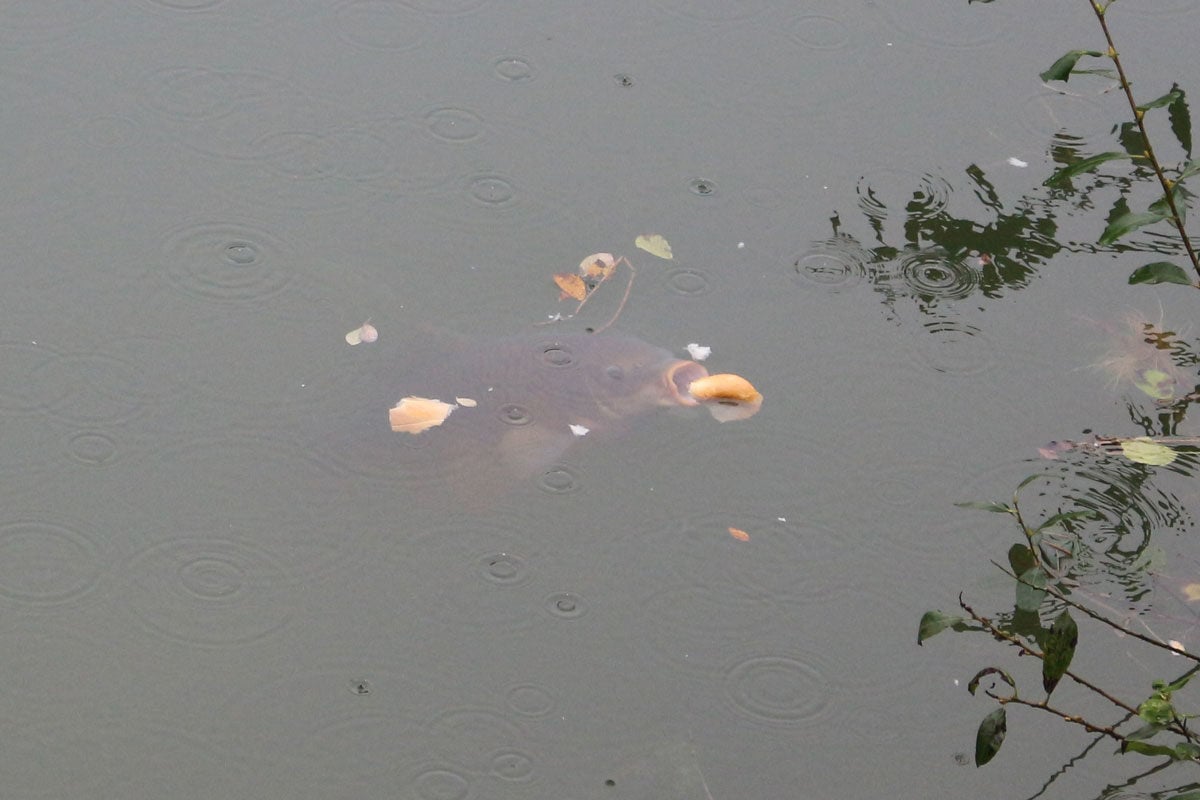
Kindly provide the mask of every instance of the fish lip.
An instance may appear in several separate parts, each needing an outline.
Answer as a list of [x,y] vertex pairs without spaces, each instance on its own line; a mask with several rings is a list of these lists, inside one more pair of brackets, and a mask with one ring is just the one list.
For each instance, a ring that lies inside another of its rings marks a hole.
[[691,395],[688,388],[694,381],[709,375],[708,370],[698,362],[687,360],[677,360],[665,370],[663,380],[668,393],[668,397],[674,402],[683,406],[699,406],[699,401]]

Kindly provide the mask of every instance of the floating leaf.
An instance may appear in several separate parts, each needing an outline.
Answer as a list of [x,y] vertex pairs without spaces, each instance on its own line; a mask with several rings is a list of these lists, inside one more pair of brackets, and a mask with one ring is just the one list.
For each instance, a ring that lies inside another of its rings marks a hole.
[[673,254],[670,246],[666,239],[662,236],[657,234],[649,234],[636,237],[635,242],[635,246],[660,258],[666,260],[673,260]]
[[739,541],[746,542],[750,540],[749,534],[744,530],[733,527],[728,527],[728,531],[731,536]]
[[982,766],[990,761],[998,752],[1006,735],[1006,708],[1001,706],[987,715],[982,721],[977,731],[975,754],[975,763],[977,767]]
[[1045,641],[1045,648],[1043,656],[1043,687],[1049,696],[1068,669],[1073,658],[1078,640],[1078,631],[1077,624],[1070,615],[1068,610],[1064,610],[1051,626]]
[[1043,186],[1054,186],[1065,185],[1073,176],[1090,171],[1100,164],[1112,160],[1132,158],[1126,153],[1112,151],[1102,153],[1080,160],[1057,171],[1044,181]]
[[1191,583],[1182,587],[1182,591],[1188,602],[1193,602],[1200,601],[1200,583]]
[[1136,463],[1155,466],[1164,466],[1174,462],[1178,454],[1171,448],[1159,443],[1148,437],[1138,437],[1134,439],[1121,441],[1122,453],[1130,460]]
[[435,399],[413,396],[404,397],[389,413],[389,420],[392,431],[418,434],[430,428],[441,425],[445,420],[458,406]]
[[1047,70],[1041,73],[1039,77],[1044,81],[1059,80],[1068,81],[1079,59],[1084,56],[1099,57],[1105,56],[1104,52],[1088,50],[1072,50],[1061,57]]
[[564,299],[570,297],[578,301],[583,302],[587,296],[588,288],[584,280],[580,275],[572,273],[558,273],[553,276],[554,283],[560,288],[561,292],[560,299]]
[[1182,268],[1169,262],[1154,262],[1140,267],[1130,274],[1128,284],[1152,284],[1169,283],[1185,285],[1191,284],[1187,274]]
[[1110,245],[1123,236],[1137,229],[1162,221],[1167,215],[1156,212],[1126,212],[1111,221],[1098,240],[1101,245],[1106,246]]

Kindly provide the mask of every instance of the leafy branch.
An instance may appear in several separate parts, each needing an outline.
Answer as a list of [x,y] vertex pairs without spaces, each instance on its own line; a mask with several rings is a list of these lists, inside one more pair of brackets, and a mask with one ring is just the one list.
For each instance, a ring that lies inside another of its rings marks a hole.
[[[1195,273],[1200,277],[1200,259],[1186,231],[1186,202],[1190,195],[1182,184],[1184,180],[1200,172],[1200,164],[1190,158],[1190,130],[1175,130],[1190,159],[1179,165],[1175,178],[1168,177],[1154,149],[1146,127],[1145,116],[1149,110],[1166,107],[1173,119],[1186,119],[1185,92],[1176,85],[1167,93],[1145,104],[1136,102],[1106,18],[1107,11],[1114,1],[1087,0],[1101,27],[1108,46],[1106,51],[1071,50],[1040,75],[1043,81],[1061,80],[1065,82],[1074,74],[1104,74],[1103,71],[1078,69],[1082,58],[1108,58],[1116,68],[1116,76],[1127,100],[1140,137],[1140,153],[1106,152],[1083,159],[1060,170],[1044,182],[1048,186],[1067,185],[1073,176],[1092,171],[1107,161],[1130,158],[1148,163],[1155,173],[1163,194],[1143,212],[1126,211],[1112,218],[1098,241],[1103,245],[1110,245],[1134,230],[1165,220],[1173,223]],[[1138,268],[1129,277],[1129,283],[1173,283],[1200,287],[1190,279],[1184,269],[1171,262],[1154,262]]]

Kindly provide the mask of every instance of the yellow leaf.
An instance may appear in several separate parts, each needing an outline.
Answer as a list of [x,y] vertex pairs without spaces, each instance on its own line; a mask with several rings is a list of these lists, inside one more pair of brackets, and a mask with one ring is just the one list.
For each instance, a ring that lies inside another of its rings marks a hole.
[[635,246],[660,258],[667,260],[673,260],[673,254],[670,245],[663,236],[656,234],[639,235],[635,240]]
[[1159,466],[1167,465],[1173,462],[1177,456],[1176,452],[1171,448],[1161,444],[1148,437],[1138,437],[1134,439],[1123,441],[1121,445],[1123,453],[1127,458],[1134,462],[1148,465]]
[[1190,583],[1181,588],[1188,602],[1194,602],[1200,599],[1200,584],[1196,583]]

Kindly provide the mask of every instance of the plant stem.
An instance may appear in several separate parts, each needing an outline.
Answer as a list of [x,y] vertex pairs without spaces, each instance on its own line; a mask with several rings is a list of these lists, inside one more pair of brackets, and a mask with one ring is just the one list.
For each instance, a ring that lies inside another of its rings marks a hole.
[[1187,234],[1183,220],[1176,205],[1172,190],[1172,184],[1166,176],[1154,152],[1144,121],[1144,112],[1139,110],[1132,93],[1131,85],[1126,75],[1110,31],[1107,25],[1105,13],[1109,4],[1102,4],[1094,0],[1088,0],[1100,24],[1108,45],[1108,55],[1116,67],[1121,85],[1142,137],[1145,150],[1144,155],[1150,162],[1164,192],[1164,198],[1171,212],[1171,220],[1177,229],[1196,274],[1200,275],[1200,260]]

